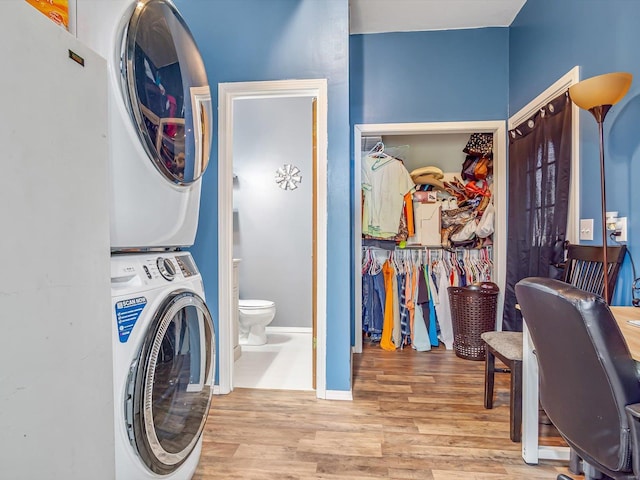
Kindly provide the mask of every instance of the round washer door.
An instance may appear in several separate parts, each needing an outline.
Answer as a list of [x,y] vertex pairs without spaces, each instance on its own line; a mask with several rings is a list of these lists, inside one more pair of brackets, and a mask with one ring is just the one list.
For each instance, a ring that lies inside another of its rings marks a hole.
[[138,358],[131,365],[125,405],[125,419],[131,442],[144,464],[153,472],[163,475],[173,472],[185,461],[197,444],[205,424],[211,400],[213,379],[215,368],[215,337],[211,315],[204,301],[195,293],[187,291],[176,291],[169,296],[156,314],[141,347]]
[[122,74],[124,97],[144,148],[159,172],[169,181],[175,184],[187,185],[198,180],[207,167],[211,146],[213,119],[210,90],[203,61],[193,38],[185,22],[173,4],[166,0],[139,0],[123,35]]

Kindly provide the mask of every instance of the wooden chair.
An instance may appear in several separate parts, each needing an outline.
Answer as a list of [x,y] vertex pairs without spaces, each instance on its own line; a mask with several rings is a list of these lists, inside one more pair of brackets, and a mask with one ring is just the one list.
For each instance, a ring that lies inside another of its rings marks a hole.
[[[485,374],[484,407],[489,410],[493,407],[494,387],[494,375],[496,371],[503,372],[510,372],[510,437],[513,442],[521,442],[522,408],[522,371],[523,341],[522,332],[498,331],[482,332],[481,337],[485,344]],[[495,369],[495,356],[509,368],[507,369]]]
[[[602,260],[602,247],[598,246],[576,245],[570,243],[567,247],[567,257],[564,270],[563,281],[583,290],[592,293],[602,296],[604,291]],[[626,246],[623,245],[607,247],[608,273],[608,294],[607,303],[610,304],[612,299],[619,272],[626,253]]]
[[[522,401],[522,347],[523,341],[522,332],[500,332],[485,332],[480,336],[485,343],[485,381],[484,404],[485,408],[491,409],[493,405],[494,387],[494,375],[496,371],[511,374],[510,385],[510,439],[518,443],[521,439]],[[567,244],[567,257],[564,268],[563,281],[588,292],[602,296],[604,288],[602,262],[602,247]],[[626,246],[608,246],[607,257],[609,268],[609,282],[607,303],[611,302],[621,265],[626,254]],[[499,358],[507,367],[506,369],[495,369],[495,357]]]

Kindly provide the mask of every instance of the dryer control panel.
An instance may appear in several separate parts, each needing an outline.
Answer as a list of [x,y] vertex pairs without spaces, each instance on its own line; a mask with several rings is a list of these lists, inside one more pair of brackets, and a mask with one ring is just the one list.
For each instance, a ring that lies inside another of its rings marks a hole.
[[167,281],[171,281],[175,278],[176,274],[176,269],[172,260],[172,259],[165,257],[158,257],[156,260],[156,265],[161,276]]
[[176,255],[175,259],[177,263],[185,278],[190,277],[199,273],[191,255],[187,254],[188,255]]
[[186,252],[174,253],[166,253],[153,253],[118,255],[112,256],[111,265],[111,281],[112,289],[118,289],[140,285],[155,286],[190,278],[198,275],[199,273],[191,255]]

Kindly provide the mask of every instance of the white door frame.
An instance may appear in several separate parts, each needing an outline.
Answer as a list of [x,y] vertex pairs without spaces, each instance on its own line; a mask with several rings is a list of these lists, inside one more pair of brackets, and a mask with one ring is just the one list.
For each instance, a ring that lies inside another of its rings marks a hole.
[[327,199],[328,91],[326,79],[308,79],[308,80],[220,83],[218,90],[219,115],[218,136],[219,140],[218,153],[218,211],[219,245],[218,251],[219,263],[218,288],[219,315],[218,328],[219,360],[219,376],[218,393],[225,394],[233,390],[233,375],[234,357],[231,321],[234,317],[233,312],[232,283],[233,259],[233,161],[233,124],[234,100],[288,97],[317,97],[317,155],[316,188],[317,195],[316,212],[317,223],[316,228],[317,275],[315,280],[317,301],[316,312],[317,323],[316,362],[316,396],[324,399],[326,395],[326,282],[327,260]]
[[[494,240],[494,281],[499,285],[501,293],[498,298],[498,328],[501,328],[502,314],[504,299],[504,289],[506,277],[506,194],[506,161],[507,153],[505,121],[469,121],[464,122],[403,123],[387,124],[363,124],[354,126],[354,205],[360,205],[361,165],[361,140],[363,136],[445,134],[454,134],[480,132],[493,133],[494,205],[496,210]],[[362,221],[360,208],[355,208],[354,245],[354,263],[355,293],[354,306],[355,332],[354,353],[362,353],[362,348],[362,279],[360,262],[362,247]]]

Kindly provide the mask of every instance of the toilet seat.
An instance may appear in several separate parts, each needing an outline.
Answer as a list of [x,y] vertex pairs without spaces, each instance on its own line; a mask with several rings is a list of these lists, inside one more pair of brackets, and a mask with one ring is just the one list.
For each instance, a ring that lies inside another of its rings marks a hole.
[[244,300],[240,299],[239,302],[239,307],[243,309],[250,310],[255,310],[260,309],[271,308],[275,306],[275,302],[266,300]]

